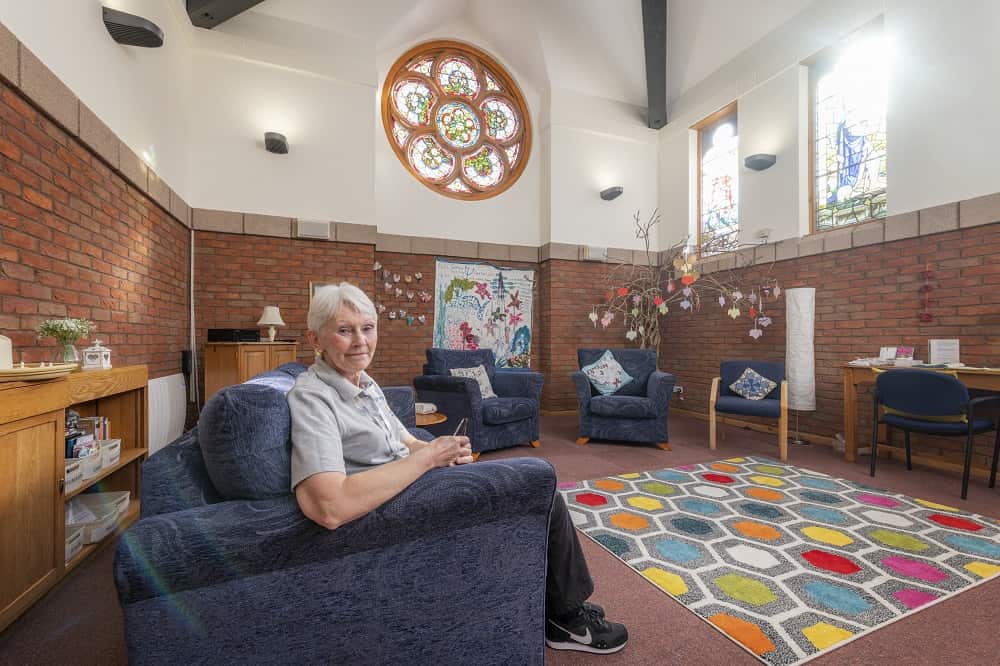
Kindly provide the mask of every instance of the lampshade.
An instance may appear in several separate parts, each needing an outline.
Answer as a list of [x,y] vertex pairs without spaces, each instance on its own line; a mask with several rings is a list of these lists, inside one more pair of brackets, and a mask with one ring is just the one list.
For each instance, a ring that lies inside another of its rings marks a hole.
[[785,290],[786,308],[786,376],[788,384],[788,407],[794,410],[811,411],[816,409],[815,400],[814,318],[815,314],[815,288],[794,288]]
[[258,326],[286,326],[285,322],[282,320],[278,306],[265,306],[262,315],[257,323]]

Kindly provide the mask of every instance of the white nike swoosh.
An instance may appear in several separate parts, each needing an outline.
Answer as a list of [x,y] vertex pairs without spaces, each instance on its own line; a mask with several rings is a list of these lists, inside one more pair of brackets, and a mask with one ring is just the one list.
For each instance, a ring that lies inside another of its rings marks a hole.
[[579,642],[589,645],[592,641],[591,635],[589,629],[586,629],[584,634],[578,635],[566,628],[561,626],[553,620],[549,620],[553,625],[569,634],[574,639]]

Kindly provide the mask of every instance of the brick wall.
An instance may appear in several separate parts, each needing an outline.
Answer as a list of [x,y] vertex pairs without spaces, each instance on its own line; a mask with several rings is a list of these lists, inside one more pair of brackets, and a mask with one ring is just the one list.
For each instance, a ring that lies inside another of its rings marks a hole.
[[[43,115],[16,90],[0,82],[0,331],[13,339],[15,361],[51,361],[57,348],[52,338],[37,342],[33,328],[44,319],[68,317],[93,319],[97,326],[95,335],[111,348],[113,365],[147,364],[151,379],[180,371],[180,351],[187,346],[189,241],[186,229],[62,128]],[[89,341],[81,341],[78,347],[89,346]]]
[[[800,412],[800,430],[827,436],[843,430],[842,364],[855,358],[878,355],[879,346],[913,345],[916,357],[927,360],[928,338],[960,338],[962,362],[976,366],[1000,367],[1000,262],[1000,224],[994,224],[784,261],[754,268],[758,276],[769,270],[785,289],[803,286],[816,287],[815,357],[816,367],[816,412]],[[723,359],[747,358],[783,360],[785,347],[785,314],[783,298],[765,306],[774,323],[757,342],[749,337],[750,321],[744,316],[735,321],[726,316],[723,308],[708,306],[691,317],[669,315],[660,351],[660,368],[673,373],[685,388],[684,408],[707,414],[709,386]],[[962,445],[958,437],[919,441],[919,453],[958,462]],[[928,265],[935,273],[936,290],[932,291],[934,322],[922,323],[917,316],[922,306],[920,272]],[[858,438],[862,447],[871,438],[871,393],[859,389]],[[992,435],[977,440],[975,466],[986,466],[986,454],[992,450]]]
[[611,267],[607,264],[552,259],[541,263],[539,298],[542,314],[536,327],[536,339],[540,339],[540,366],[545,374],[542,408],[550,411],[575,410],[578,404],[571,376],[572,372],[579,369],[576,350],[581,347],[627,347],[622,322],[617,320],[605,330],[599,324],[595,327],[587,317],[592,305],[605,302],[604,279]]
[[370,245],[197,231],[195,235],[195,278],[194,283],[197,339],[199,355],[203,355],[208,328],[255,328],[265,305],[277,305],[287,327],[277,329],[276,338],[298,340],[299,360],[311,363],[312,353],[305,339],[306,321],[309,304],[309,285],[311,281],[324,283],[348,281],[370,293],[374,283],[372,269],[374,248]]

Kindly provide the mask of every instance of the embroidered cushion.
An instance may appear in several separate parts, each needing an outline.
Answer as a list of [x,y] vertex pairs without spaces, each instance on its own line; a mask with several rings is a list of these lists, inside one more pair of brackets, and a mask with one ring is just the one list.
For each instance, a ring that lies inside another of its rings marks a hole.
[[486,399],[498,397],[493,390],[487,371],[484,366],[480,364],[474,367],[466,368],[451,368],[449,373],[453,376],[467,377],[475,379],[479,386],[482,398]]
[[614,357],[609,349],[595,362],[580,368],[588,378],[596,390],[603,395],[611,395],[634,380]]
[[729,386],[730,390],[746,399],[753,400],[760,400],[766,397],[769,393],[775,389],[777,383],[761,375],[748,367],[744,371],[734,383]]

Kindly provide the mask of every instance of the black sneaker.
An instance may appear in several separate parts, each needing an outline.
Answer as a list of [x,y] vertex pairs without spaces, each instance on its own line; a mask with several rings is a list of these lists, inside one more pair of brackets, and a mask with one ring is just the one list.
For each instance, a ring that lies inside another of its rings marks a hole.
[[572,650],[600,654],[610,654],[621,650],[628,641],[628,631],[622,624],[605,621],[602,608],[585,602],[574,614],[564,618],[549,618],[546,623],[546,643],[549,648],[560,650]]

